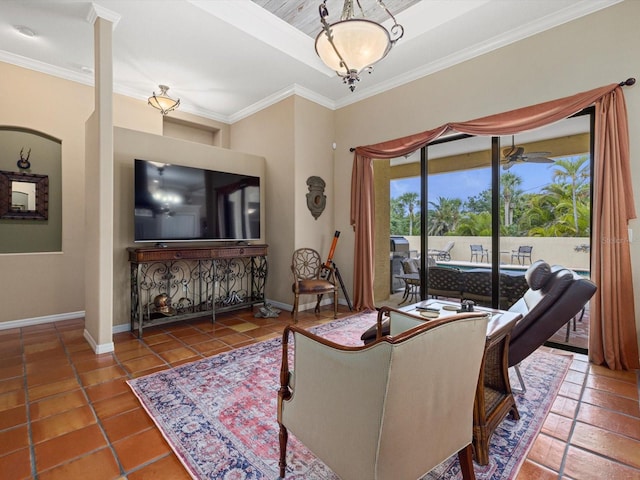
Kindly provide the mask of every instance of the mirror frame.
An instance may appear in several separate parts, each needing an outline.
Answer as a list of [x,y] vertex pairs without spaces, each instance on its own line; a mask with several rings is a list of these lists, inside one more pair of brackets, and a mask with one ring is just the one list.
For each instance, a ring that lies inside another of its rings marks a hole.
[[[47,175],[43,175],[19,172],[0,171],[0,219],[17,219],[48,220],[48,188],[49,180]],[[12,181],[34,183],[36,191],[36,201],[35,210],[22,211],[12,210],[11,206],[12,198]]]

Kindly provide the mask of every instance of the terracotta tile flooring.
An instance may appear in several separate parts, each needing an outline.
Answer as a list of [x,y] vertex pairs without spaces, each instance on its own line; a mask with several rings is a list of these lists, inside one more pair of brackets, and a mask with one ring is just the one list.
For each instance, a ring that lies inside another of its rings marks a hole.
[[[115,335],[115,352],[96,356],[84,339],[82,319],[0,331],[0,478],[10,480],[27,478],[47,480],[68,479],[184,479],[188,475],[125,383],[127,379],[174,366],[279,335],[291,316],[284,311],[279,319],[255,318],[249,309],[219,316],[215,325],[204,319],[148,329],[141,341],[129,332]],[[517,479],[640,479],[640,417],[636,373],[618,372],[589,365],[585,356],[575,356],[571,369],[547,419]],[[300,314],[300,325],[311,326],[331,320],[331,310],[323,310],[319,316],[305,311]],[[350,314],[341,307],[340,317]]]

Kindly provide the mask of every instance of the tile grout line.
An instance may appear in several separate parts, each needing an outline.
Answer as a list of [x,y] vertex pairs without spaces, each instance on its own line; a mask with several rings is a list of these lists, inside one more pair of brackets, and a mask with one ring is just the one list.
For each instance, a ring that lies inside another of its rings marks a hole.
[[23,335],[23,329],[20,327],[20,342],[22,353],[23,384],[25,396],[25,410],[30,456],[31,472],[34,479],[38,480],[38,473],[36,464],[35,447],[33,437],[30,407],[28,383],[27,378],[27,360]]
[[587,386],[588,381],[590,373],[589,365],[585,373],[581,388],[579,397],[577,401],[577,405],[573,415],[571,427],[566,441],[561,463],[558,472],[558,479],[563,477],[567,459],[569,450],[571,444],[570,442],[577,424],[577,420],[582,403],[582,399]]
[[[97,414],[92,401],[89,396],[86,390],[87,386],[84,385],[76,367],[75,363],[67,346],[63,339],[61,338],[62,345],[72,368],[76,380],[77,380],[83,395],[96,420],[96,422],[106,442],[108,448],[112,454],[119,470],[120,475],[124,475],[125,471],[115,450],[108,436],[100,418]],[[100,448],[86,453],[76,458],[80,458],[100,450]],[[75,459],[68,459],[66,464]],[[56,328],[56,332],[61,337],[60,333]],[[112,354],[115,359],[115,355],[113,352]],[[55,465],[52,469],[57,467]]]

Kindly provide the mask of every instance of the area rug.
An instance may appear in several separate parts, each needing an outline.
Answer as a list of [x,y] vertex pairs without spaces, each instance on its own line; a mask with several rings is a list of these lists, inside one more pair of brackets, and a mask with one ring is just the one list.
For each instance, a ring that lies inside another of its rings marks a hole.
[[[281,339],[273,339],[128,381],[129,385],[192,477],[198,479],[253,480],[278,478],[279,442],[276,416],[281,356]],[[485,466],[474,465],[478,480],[493,480],[514,478],[542,424],[569,367],[571,357],[537,351],[523,362],[520,367],[527,386],[526,394],[516,394],[516,403],[521,416],[519,422],[507,418],[493,434],[490,446],[490,463]],[[289,438],[287,479],[310,480],[337,480],[337,476],[291,434]],[[375,322],[376,313],[363,313],[313,328],[316,334],[343,344],[360,345],[360,334]],[[427,475],[424,480],[460,479],[461,475],[456,454]]]

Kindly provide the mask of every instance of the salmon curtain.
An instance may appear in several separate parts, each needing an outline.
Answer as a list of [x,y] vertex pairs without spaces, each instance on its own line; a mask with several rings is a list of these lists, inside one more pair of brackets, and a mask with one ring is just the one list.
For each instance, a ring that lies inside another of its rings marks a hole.
[[628,239],[626,235],[628,220],[635,217],[630,171],[628,132],[624,100],[621,84],[612,84],[568,97],[465,122],[449,123],[428,131],[368,146],[355,148],[351,190],[351,223],[355,232],[354,273],[354,305],[358,310],[375,308],[373,288],[374,270],[374,196],[373,159],[389,159],[409,154],[425,146],[434,139],[452,131],[469,134],[491,136],[516,134],[562,120],[595,103],[597,108],[594,186],[594,230],[591,272],[598,289],[591,316],[592,328],[598,332],[590,338],[590,348],[593,363],[607,365],[611,368],[638,368],[638,354],[635,327],[635,314]]
[[639,369],[638,348],[636,332],[630,251],[628,232],[628,221],[636,217],[631,181],[629,142],[626,107],[621,89],[616,89],[596,101],[595,133],[594,199],[591,274],[598,288],[592,303],[590,325],[589,354],[591,362],[614,369]]

